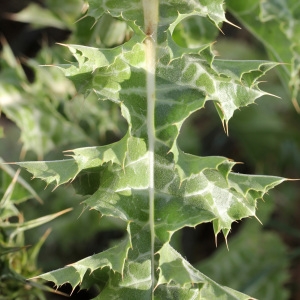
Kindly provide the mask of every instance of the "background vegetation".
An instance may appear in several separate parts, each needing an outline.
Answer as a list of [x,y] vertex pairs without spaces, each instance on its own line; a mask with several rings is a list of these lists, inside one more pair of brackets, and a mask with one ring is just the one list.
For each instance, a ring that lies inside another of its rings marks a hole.
[[[2,112],[0,122],[0,155],[4,161],[47,159],[61,159],[63,150],[90,145],[103,145],[120,139],[126,131],[127,125],[120,115],[119,108],[108,102],[98,102],[94,94],[84,100],[82,95],[78,95],[73,85],[56,68],[40,67],[40,65],[51,65],[72,59],[67,50],[54,42],[81,44],[100,47],[113,47],[122,43],[130,38],[131,33],[124,23],[106,16],[92,29],[93,19],[86,18],[76,22],[84,13],[85,6],[82,0],[46,1],[1,1],[0,30],[1,34],[0,107]],[[35,190],[28,188],[29,175],[24,172],[13,180],[13,169],[1,166],[0,193],[0,217],[1,221],[0,248],[0,289],[8,289],[8,296],[18,285],[19,299],[25,299],[36,290],[34,297],[43,299],[44,295],[35,286],[28,286],[24,279],[38,274],[40,269],[46,272],[105,249],[124,234],[123,225],[109,218],[99,226],[99,216],[94,212],[88,214],[82,213],[81,198],[70,187],[60,188],[52,192],[50,188],[44,190],[45,184],[37,180],[31,182]],[[296,299],[300,298],[299,265],[300,245],[299,202],[300,188],[298,183],[286,183],[270,194],[263,204],[259,203],[258,214],[264,226],[251,219],[235,224],[228,240],[229,253],[222,241],[215,247],[211,223],[193,229],[184,229],[174,237],[173,244],[192,263],[216,281],[261,299]],[[239,111],[230,122],[229,137],[225,135],[218,117],[210,112],[210,105],[193,115],[183,128],[179,142],[184,151],[199,155],[222,155],[244,163],[236,167],[235,172],[270,174],[291,178],[299,178],[300,162],[300,144],[297,90],[289,82],[298,78],[297,67],[288,71],[278,68],[266,75],[264,89],[281,99],[266,96],[255,104]],[[296,61],[299,48],[293,41],[299,39],[300,32],[293,32],[290,41],[283,31],[289,23],[284,17],[297,20],[299,8],[294,5],[290,15],[281,13],[282,7],[272,13],[278,17],[272,19],[267,7],[262,11],[251,9],[251,14],[235,1],[225,1],[228,8],[228,18],[243,29],[223,25],[221,34],[208,24],[198,24],[195,18],[181,24],[174,33],[174,39],[178,44],[191,46],[216,40],[215,51],[221,58],[236,59],[271,59],[289,63]],[[259,31],[250,20],[254,15],[275,23],[270,27],[276,29],[277,37]],[[72,211],[50,223],[31,229],[55,217],[57,213],[71,207]],[[23,226],[24,230],[15,233],[12,226],[7,225],[7,216],[11,223]],[[285,42],[285,49],[272,51],[272,44]],[[256,1],[244,1],[245,5],[254,9]],[[34,225],[28,224],[28,220],[37,220]],[[46,231],[50,226],[52,230],[50,236]],[[27,249],[25,245],[37,245]],[[51,214],[45,219],[38,218]],[[202,31],[199,40],[199,27]]]

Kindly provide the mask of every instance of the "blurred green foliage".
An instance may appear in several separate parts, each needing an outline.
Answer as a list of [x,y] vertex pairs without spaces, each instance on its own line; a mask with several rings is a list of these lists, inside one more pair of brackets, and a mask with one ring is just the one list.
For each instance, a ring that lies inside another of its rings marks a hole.
[[[40,226],[69,211],[67,210],[54,214],[42,217],[37,217],[29,221],[24,220],[24,214],[18,210],[18,205],[33,198],[41,202],[41,200],[24,179],[19,176],[19,171],[15,172],[9,165],[1,165],[0,168],[0,288],[1,292],[0,297],[1,300],[12,299],[46,299],[42,291],[50,291],[50,289],[34,281],[27,281],[27,279],[38,275],[40,271],[37,265],[37,257],[41,248],[50,232],[49,230],[45,231],[32,246],[26,244],[24,232]],[[1,164],[3,162],[0,157]]]

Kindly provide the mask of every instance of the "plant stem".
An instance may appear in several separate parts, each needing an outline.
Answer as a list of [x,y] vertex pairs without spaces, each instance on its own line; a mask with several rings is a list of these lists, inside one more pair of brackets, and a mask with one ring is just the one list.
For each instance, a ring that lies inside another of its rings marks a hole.
[[154,298],[153,292],[156,280],[155,275],[155,265],[154,261],[155,247],[155,231],[154,226],[155,222],[154,207],[154,202],[155,198],[154,191],[154,162],[155,140],[155,100],[156,96],[155,94],[156,86],[155,82],[156,60],[156,41],[158,18],[159,4],[159,0],[143,0],[144,20],[144,29],[147,36],[145,40],[146,63],[147,109],[147,128],[148,142],[149,164],[149,222],[151,238],[151,269],[152,291],[152,298]]

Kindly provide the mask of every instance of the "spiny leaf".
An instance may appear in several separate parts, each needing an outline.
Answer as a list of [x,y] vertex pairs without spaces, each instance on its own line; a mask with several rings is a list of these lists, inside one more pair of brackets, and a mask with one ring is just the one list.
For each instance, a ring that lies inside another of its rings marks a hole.
[[[81,284],[85,276],[92,277],[95,270],[101,269],[108,267],[114,271],[123,274],[124,262],[127,256],[127,253],[131,245],[129,239],[125,239],[116,246],[110,249],[83,259],[53,272],[46,273],[34,278],[41,278],[50,281],[54,282],[55,285],[59,286],[65,283],[70,283],[74,288],[78,285]],[[105,269],[104,272],[108,272]]]
[[[56,186],[58,186],[73,180],[82,170],[101,166],[102,164],[110,162],[123,166],[127,149],[128,137],[127,134],[123,139],[116,143],[105,146],[82,148],[66,151],[67,155],[72,157],[75,159],[67,159],[62,161],[26,162],[19,162],[18,165],[26,169],[33,174],[34,178],[39,178],[45,181],[48,185],[54,182]],[[67,154],[69,153],[75,153],[73,154]]]
[[[197,15],[203,17],[209,17],[218,27],[222,22],[226,21],[222,0],[208,1],[204,0],[196,1],[190,1],[162,0],[160,3],[160,23],[163,26],[173,25],[180,14],[185,15]],[[140,11],[143,10],[142,1],[136,0],[131,1],[129,5],[127,0],[118,1],[118,2],[106,0],[100,3],[96,0],[89,0],[89,9],[87,15],[93,17],[97,21],[105,13],[112,15],[114,17],[121,18],[126,21],[132,21],[142,28],[144,24],[144,18]]]
[[[52,75],[49,79],[49,73],[35,63],[31,63],[31,66],[34,70],[38,79],[33,83],[29,83],[23,70],[21,65],[14,56],[8,45],[4,42],[3,49],[1,56],[1,71],[0,78],[1,82],[0,91],[0,107],[7,117],[16,123],[21,130],[21,139],[23,143],[23,151],[33,150],[41,159],[46,152],[52,150],[56,145],[82,140],[86,138],[81,128],[73,124],[57,111],[57,102],[61,95],[61,88],[66,97],[70,91],[75,90],[71,83],[65,80],[60,73],[54,73],[59,71],[53,68]],[[48,81],[57,83],[52,85],[48,83]]]
[[[277,64],[268,62],[258,61],[252,61],[248,63],[244,61],[225,61],[215,60],[211,65],[200,56],[190,55],[186,55],[183,57],[169,61],[166,57],[166,62],[159,68],[158,73],[159,77],[165,80],[164,85],[170,84],[174,95],[174,89],[181,90],[189,89],[188,108],[184,103],[181,95],[178,90],[178,96],[169,101],[170,109],[174,110],[175,105],[182,105],[182,113],[177,116],[187,116],[194,110],[188,110],[193,104],[199,108],[208,100],[215,101],[218,112],[227,132],[228,130],[228,123],[235,110],[241,107],[246,106],[252,103],[258,98],[266,94],[257,87],[257,79],[263,75]],[[170,98],[171,91],[164,88],[164,94],[159,95],[161,100]],[[170,118],[174,118],[174,113],[169,112]],[[164,107],[166,107],[166,100],[164,100]],[[179,123],[179,119],[174,121]]]
[[249,297],[236,291],[220,285],[216,283],[190,265],[183,257],[168,244],[165,244],[158,253],[160,256],[160,275],[158,281],[157,295],[158,293],[160,299],[186,299],[211,299],[217,299],[218,296],[224,297],[224,299],[236,300],[249,299]]
[[78,171],[78,167],[73,159],[68,159],[61,161],[28,162],[24,162],[16,163],[20,166],[26,169],[33,174],[33,178],[39,178],[46,181],[47,185],[54,182],[58,185],[65,183],[69,181],[77,175]]
[[[224,246],[220,246],[214,254],[209,258],[197,264],[196,268],[200,270],[218,282],[249,294],[261,299],[271,300],[275,298],[285,299],[289,299],[289,293],[287,288],[285,288],[285,283],[289,280],[288,269],[287,250],[284,244],[276,234],[272,232],[264,230],[260,224],[248,220],[242,227],[237,234],[230,239],[230,251]],[[264,203],[260,208],[260,213],[268,203]],[[239,276],[235,276],[238,272]]]
[[[286,1],[284,0],[277,0],[261,1],[257,0],[251,1],[245,1],[231,0],[226,3],[231,11],[245,27],[253,33],[265,46],[271,59],[284,63],[278,69],[280,76],[291,96],[295,108],[300,111],[299,103],[300,83],[299,79],[300,61],[299,51],[300,45],[300,36],[299,5],[297,0]],[[257,15],[257,19],[252,17]]]
[[[222,231],[226,239],[233,222],[249,216],[255,216],[256,202],[270,189],[286,179],[282,178],[235,174],[231,170],[234,163],[223,157],[198,157],[182,152],[176,143],[183,122],[194,112],[202,108],[208,100],[214,101],[225,129],[235,110],[250,104],[265,93],[258,88],[258,79],[277,64],[264,61],[247,62],[215,60],[209,43],[194,49],[185,49],[178,46],[172,38],[174,28],[188,16],[208,17],[217,26],[225,20],[221,0],[207,1],[130,1],[100,1],[91,0],[88,14],[97,20],[105,13],[121,19],[131,26],[134,32],[131,40],[113,49],[101,49],[72,45],[68,46],[78,63],[59,66],[63,71],[85,95],[94,92],[100,100],[109,100],[118,104],[128,124],[128,130],[123,139],[111,145],[73,150],[72,159],[52,162],[26,162],[18,164],[26,168],[36,177],[57,185],[73,180],[77,175],[91,177],[95,183],[94,191],[90,186],[81,189],[85,195],[91,195],[82,202],[90,208],[98,211],[103,215],[120,219],[127,223],[128,239],[125,247],[121,242],[116,247],[40,277],[56,282],[58,286],[70,281],[74,288],[80,282],[84,286],[97,282],[96,276],[102,277],[98,282],[102,293],[95,299],[217,299],[249,299],[249,297],[217,284],[196,270],[169,245],[172,234],[185,226],[194,226],[206,222],[213,222],[215,235]],[[116,263],[113,256],[117,252],[120,258]],[[149,18],[147,9],[154,14]]]

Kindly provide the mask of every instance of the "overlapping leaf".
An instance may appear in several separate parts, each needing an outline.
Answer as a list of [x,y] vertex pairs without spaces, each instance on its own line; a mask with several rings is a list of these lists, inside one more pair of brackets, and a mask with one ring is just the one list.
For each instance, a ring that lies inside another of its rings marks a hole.
[[[54,87],[49,82],[53,81],[54,77],[48,80],[48,74],[43,70],[35,65],[31,65],[35,69],[40,80],[33,84],[29,83],[23,70],[20,64],[13,55],[8,45],[4,45],[2,56],[2,69],[0,75],[1,80],[0,89],[0,109],[7,117],[15,122],[18,127],[22,129],[21,135],[21,139],[24,144],[24,151],[33,150],[41,157],[47,152],[51,150],[58,144],[63,144],[65,139],[71,142],[78,141],[84,139],[84,134],[80,128],[74,126],[59,113],[56,108],[57,98],[52,96],[60,97],[61,92],[58,84]],[[73,90],[72,85],[67,81],[63,81],[61,89]],[[61,83],[59,77],[63,78],[60,74],[56,74],[56,81]],[[51,115],[51,119],[46,117]],[[68,139],[64,138],[68,134]]]
[[[274,232],[268,231],[262,228],[259,223],[252,222],[248,219],[236,235],[230,239],[230,251],[224,246],[219,247],[215,253],[209,258],[197,264],[197,268],[218,282],[251,295],[259,299],[271,300],[275,298],[286,299],[290,298],[289,292],[285,284],[289,280],[287,250],[283,242]],[[260,217],[265,225],[273,210],[274,205],[268,201],[259,206]]]
[[[69,211],[69,209],[53,214],[34,219],[29,221],[25,221],[16,204],[34,197],[40,200],[39,198],[26,181],[19,176],[19,172],[15,172],[9,165],[0,165],[0,226],[1,230],[0,239],[0,282],[1,298],[4,299],[23,297],[33,299],[42,299],[42,290],[48,291],[52,289],[35,282],[26,282],[26,278],[34,276],[38,273],[36,264],[37,260],[37,256],[41,248],[50,232],[48,229],[34,246],[29,249],[29,246],[24,244],[24,231],[35,228],[48,222]],[[4,161],[0,158],[1,163]]]
[[[226,299],[249,299],[249,297],[219,285],[196,270],[168,244],[172,234],[185,226],[193,226],[205,222],[213,221],[215,236],[222,230],[226,238],[234,221],[250,216],[255,216],[256,200],[285,179],[277,177],[254,176],[231,173],[233,163],[222,157],[199,157],[186,154],[179,149],[176,142],[181,126],[191,113],[202,108],[208,100],[213,100],[225,128],[236,109],[250,104],[264,94],[257,86],[257,79],[276,64],[262,61],[247,62],[229,61],[215,61],[208,44],[191,50],[178,47],[172,38],[173,30],[178,23],[188,16],[209,17],[217,26],[225,19],[221,1],[160,1],[160,22],[158,26],[155,113],[149,117],[154,120],[155,133],[148,131],[149,112],[147,106],[147,88],[146,47],[144,41],[147,37],[143,31],[144,19],[142,12],[142,1],[94,1],[90,1],[89,15],[98,20],[103,13],[108,13],[129,23],[134,32],[132,39],[121,46],[108,50],[72,45],[68,46],[78,63],[59,66],[75,84],[79,90],[87,95],[93,90],[101,100],[109,100],[119,104],[122,113],[128,123],[128,132],[120,141],[107,146],[76,149],[71,154],[73,159],[51,162],[27,162],[18,164],[29,170],[34,176],[56,185],[72,181],[78,176],[92,181],[95,188],[80,186],[81,193],[91,196],[84,201],[87,206],[98,211],[103,215],[118,218],[127,223],[128,236],[122,247],[112,248],[100,254],[90,257],[59,270],[39,276],[52,281],[59,286],[66,282],[85,285],[97,282],[98,275],[105,281],[98,299],[196,299],[213,299],[220,296]],[[117,265],[112,258],[116,251],[121,254]],[[152,194],[154,199],[154,207],[150,206]],[[152,146],[155,152],[153,162],[151,152]]]
[[296,109],[300,112],[299,104],[300,80],[299,82],[300,59],[299,55],[300,43],[300,20],[299,22],[300,8],[298,0],[284,1],[286,0],[250,1],[246,1],[230,0],[226,2],[228,7],[244,26],[250,30],[265,46],[271,58],[276,61],[284,63],[278,70],[280,70],[280,76],[290,94]]
[[[61,59],[62,51],[53,49],[50,55],[48,48],[42,48],[35,60],[22,58],[22,63],[26,65],[26,69],[30,68],[34,77],[29,81],[20,63],[4,40],[2,40],[3,48],[1,53],[0,92],[0,110],[21,129],[20,139],[23,144],[23,154],[29,150],[34,151],[40,159],[47,153],[64,145],[73,145],[81,142],[93,144],[105,139],[108,131],[119,137],[123,131],[117,128],[122,123],[119,112],[111,103],[99,104],[95,98],[91,96],[89,101],[85,102],[82,96],[76,96],[76,92],[72,83],[64,77],[62,73],[55,67],[40,66],[52,64]],[[30,22],[30,26],[34,27],[35,21],[42,22],[42,26],[51,25],[55,27],[73,28],[80,12],[82,0],[64,1],[64,10],[61,9],[61,5],[55,1],[47,1],[49,18],[43,14],[46,10],[35,5],[29,6],[18,14],[9,17],[16,20]],[[110,34],[110,41],[104,44],[116,43],[120,41],[111,33],[112,28],[116,27],[111,17],[105,19],[109,21],[105,29],[93,30],[93,34],[105,38],[104,32]],[[82,28],[90,29],[91,25],[79,21],[76,25],[76,39],[82,39]],[[0,127],[0,137],[3,130]],[[67,56],[62,59],[67,60]],[[85,42],[87,37],[85,33]],[[54,23],[58,20],[58,24]]]

